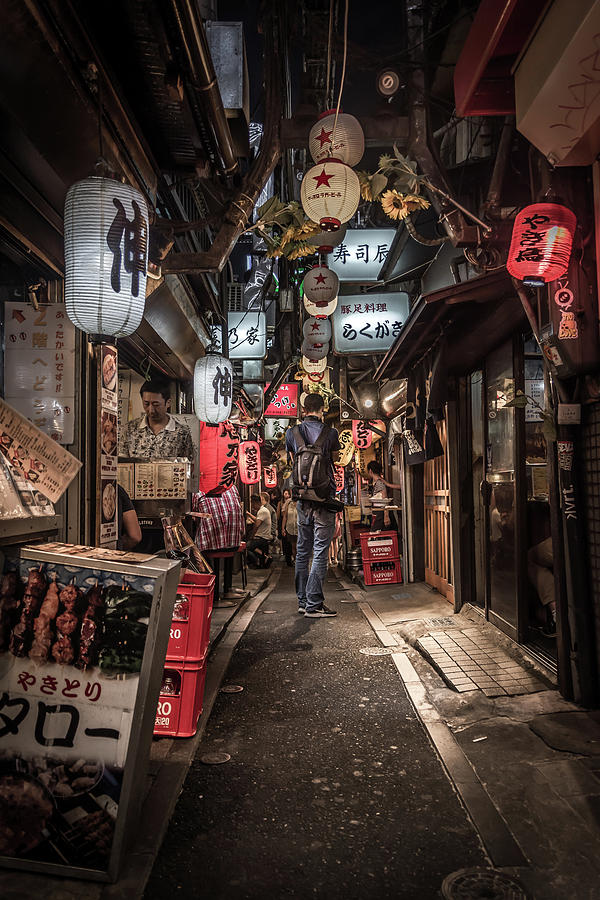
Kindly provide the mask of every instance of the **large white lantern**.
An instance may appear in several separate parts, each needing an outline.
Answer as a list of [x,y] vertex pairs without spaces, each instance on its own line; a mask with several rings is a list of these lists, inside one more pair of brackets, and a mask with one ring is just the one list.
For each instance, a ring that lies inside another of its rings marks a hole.
[[305,322],[303,326],[303,336],[311,343],[322,343],[330,340],[332,332],[331,324],[328,318],[320,317],[310,317]]
[[211,425],[215,425],[228,419],[232,408],[233,386],[233,369],[231,361],[222,355],[210,353],[196,361],[194,372],[194,405],[195,413],[199,420]]
[[343,242],[347,231],[347,224],[343,224],[339,228],[332,231],[322,231],[310,238],[310,243],[318,248],[321,253],[329,253]]
[[323,317],[331,316],[337,307],[338,302],[338,298],[336,297],[329,302],[323,302],[315,303],[310,301],[304,296],[304,306],[306,311],[310,316]]
[[314,344],[304,340],[301,346],[301,352],[307,359],[317,361],[327,357],[329,350],[329,342]]
[[360,198],[360,186],[358,176],[349,166],[337,161],[328,160],[308,170],[304,176],[301,186],[301,201],[304,211],[311,220],[318,223],[324,231],[339,229],[341,224],[350,220],[357,210]]
[[339,290],[339,276],[325,265],[316,265],[305,274],[302,285],[304,297],[308,300],[315,303],[324,302],[329,302],[338,296]]
[[317,163],[329,158],[334,158],[352,167],[359,163],[364,153],[364,136],[362,128],[359,122],[354,116],[339,112],[336,124],[336,110],[328,110],[321,115],[309,133],[309,147],[312,158]]
[[303,356],[301,362],[302,368],[307,375],[315,375],[322,374],[327,367],[327,358],[325,357],[318,360],[312,360],[305,356]]
[[137,189],[111,178],[92,176],[72,185],[67,194],[65,205],[65,297],[67,314],[75,325],[88,334],[112,338],[130,335],[137,329],[143,316],[145,304],[149,221],[145,198]]

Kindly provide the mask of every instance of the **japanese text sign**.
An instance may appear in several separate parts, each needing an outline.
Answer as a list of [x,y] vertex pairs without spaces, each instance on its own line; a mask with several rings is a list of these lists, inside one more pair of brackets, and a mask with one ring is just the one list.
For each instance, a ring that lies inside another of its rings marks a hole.
[[263,359],[266,355],[267,350],[266,319],[265,313],[251,310],[228,313],[228,343],[230,359]]
[[332,317],[334,350],[337,354],[375,354],[384,353],[389,350],[399,334],[409,314],[409,298],[407,292],[373,293],[339,297],[338,305]]
[[265,417],[280,417],[285,416],[291,418],[297,417],[298,413],[298,382],[282,384],[271,401],[264,413]]
[[381,269],[387,257],[388,252],[395,235],[395,229],[348,229],[343,242],[333,249],[328,262],[329,266],[338,276],[341,281],[368,282],[377,280]]

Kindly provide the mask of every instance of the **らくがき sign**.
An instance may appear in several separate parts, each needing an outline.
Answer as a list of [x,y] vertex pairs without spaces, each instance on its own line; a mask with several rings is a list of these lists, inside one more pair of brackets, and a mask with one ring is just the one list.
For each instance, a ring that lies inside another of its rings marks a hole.
[[298,385],[295,381],[294,383],[285,383],[280,386],[264,413],[265,417],[286,417],[293,418],[298,416]]
[[374,293],[344,296],[339,298],[338,305],[332,317],[334,352],[338,354],[378,354],[387,352],[391,347],[398,336],[409,314],[409,297],[406,292],[395,293]]
[[335,272],[341,281],[367,282],[377,280],[395,235],[395,229],[348,229],[344,239],[333,251],[329,257],[329,268]]

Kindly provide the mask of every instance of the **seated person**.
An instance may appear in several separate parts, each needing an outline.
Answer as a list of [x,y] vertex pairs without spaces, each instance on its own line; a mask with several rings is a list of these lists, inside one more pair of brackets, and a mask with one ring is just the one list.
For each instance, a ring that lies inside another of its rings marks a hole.
[[[382,465],[378,462],[372,459],[367,466],[367,476],[370,483],[369,492],[373,499],[387,499],[389,495],[386,487],[400,487],[400,485],[395,485],[384,480]],[[397,524],[394,512],[386,509],[373,509],[370,527],[370,531],[377,531],[385,529],[389,529],[397,531]]]
[[261,568],[268,567],[272,561],[269,551],[269,544],[272,533],[272,524],[268,501],[268,494],[264,493],[259,496],[251,495],[251,508],[254,512],[248,512],[247,516],[253,524],[249,537],[247,547],[247,555],[251,565]]
[[546,636],[551,637],[556,635],[556,608],[554,586],[553,559],[552,538],[548,537],[530,548],[528,552],[528,576],[536,591],[544,610],[544,616],[545,620],[542,626],[542,631]]

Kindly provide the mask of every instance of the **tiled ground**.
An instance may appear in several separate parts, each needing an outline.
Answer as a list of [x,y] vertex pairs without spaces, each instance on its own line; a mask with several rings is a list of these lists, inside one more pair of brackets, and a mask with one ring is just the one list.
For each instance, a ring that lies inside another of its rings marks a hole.
[[501,649],[485,629],[473,627],[463,629],[453,628],[448,630],[432,631],[418,640],[417,646],[430,660],[450,686],[460,692],[481,689],[488,697],[532,693],[545,689],[546,685],[531,672],[527,670]]

